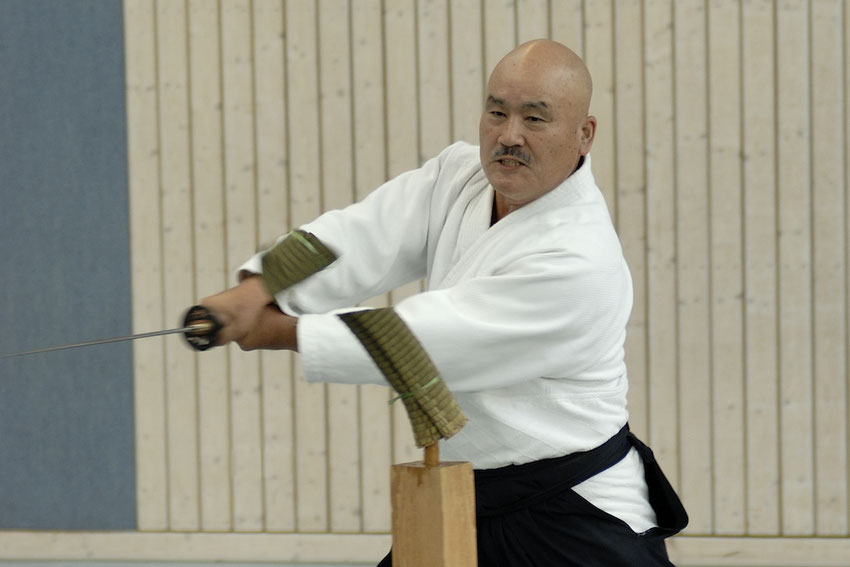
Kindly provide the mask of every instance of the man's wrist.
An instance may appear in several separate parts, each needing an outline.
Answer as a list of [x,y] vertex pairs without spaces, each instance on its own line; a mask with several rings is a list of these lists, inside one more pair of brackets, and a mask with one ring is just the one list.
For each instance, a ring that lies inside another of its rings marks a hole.
[[240,281],[240,286],[246,290],[247,294],[258,307],[263,307],[274,302],[274,298],[269,291],[261,274],[249,274]]

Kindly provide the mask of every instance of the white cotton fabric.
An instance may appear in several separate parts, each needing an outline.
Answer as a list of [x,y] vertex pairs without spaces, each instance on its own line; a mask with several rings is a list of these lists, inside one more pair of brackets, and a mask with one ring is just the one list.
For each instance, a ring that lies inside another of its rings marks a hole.
[[[298,316],[298,342],[307,381],[387,384],[359,341],[334,313],[406,283],[424,277],[427,291],[401,300],[394,308],[429,354],[470,422],[456,435],[440,444],[443,459],[469,461],[478,469],[496,468],[593,449],[615,434],[628,420],[626,401],[628,382],[624,360],[625,327],[632,307],[632,282],[605,201],[592,176],[590,157],[560,186],[490,226],[494,193],[481,168],[478,147],[458,142],[421,167],[386,183],[357,204],[325,214],[300,228],[313,233],[340,256],[329,268],[276,295],[276,301],[285,312]],[[626,460],[574,488],[585,499],[642,532],[655,525],[639,456],[632,450]],[[242,269],[259,274],[261,270],[261,253],[247,262]]]

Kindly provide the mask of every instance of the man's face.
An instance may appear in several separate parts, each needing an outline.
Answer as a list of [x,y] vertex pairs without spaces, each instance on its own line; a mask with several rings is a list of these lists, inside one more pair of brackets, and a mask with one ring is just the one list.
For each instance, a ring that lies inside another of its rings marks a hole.
[[545,65],[508,63],[497,66],[490,78],[486,100],[479,127],[480,157],[486,175],[501,201],[507,208],[501,212],[505,214],[532,201],[556,187],[573,172],[581,156],[589,152],[595,130],[595,119],[586,116],[586,104],[573,98],[569,74],[560,70],[546,69]]

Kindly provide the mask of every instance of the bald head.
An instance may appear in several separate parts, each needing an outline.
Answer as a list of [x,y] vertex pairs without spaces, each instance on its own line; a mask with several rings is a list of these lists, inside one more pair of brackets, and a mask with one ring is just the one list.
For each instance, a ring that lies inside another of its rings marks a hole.
[[573,173],[592,145],[596,128],[596,119],[588,114],[592,91],[592,82],[587,67],[578,55],[562,44],[546,39],[539,39],[522,44],[505,56],[493,69],[487,85],[487,96],[479,130],[481,161],[488,179],[496,192],[500,217],[554,189]]
[[501,79],[506,75],[520,76],[525,80],[546,83],[554,90],[560,90],[564,96],[568,97],[577,114],[586,115],[589,110],[592,93],[592,78],[583,60],[572,50],[560,43],[547,39],[536,39],[522,44],[503,57],[491,73],[490,81]]

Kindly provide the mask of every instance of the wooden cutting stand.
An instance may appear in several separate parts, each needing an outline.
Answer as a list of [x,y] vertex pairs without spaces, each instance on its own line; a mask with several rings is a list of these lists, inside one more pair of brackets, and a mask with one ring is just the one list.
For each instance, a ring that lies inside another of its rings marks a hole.
[[425,461],[394,465],[391,473],[392,522],[393,546],[393,567],[475,567],[477,563],[474,475],[471,463],[439,462],[438,443],[425,447]]
[[470,463],[439,463],[438,439],[451,437],[463,427],[467,420],[427,353],[400,317],[390,307],[339,314],[343,321],[359,339],[398,395],[393,401],[402,399],[412,426],[416,445],[425,449],[424,461],[395,465],[391,469],[392,530],[393,536],[392,567],[477,567],[477,551],[474,482],[474,473]]

